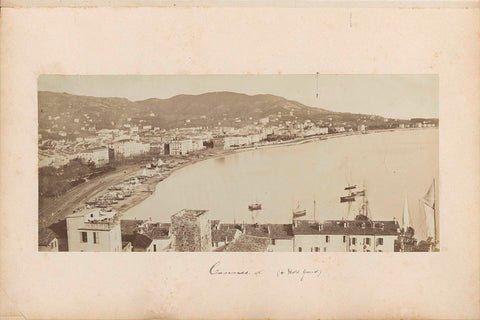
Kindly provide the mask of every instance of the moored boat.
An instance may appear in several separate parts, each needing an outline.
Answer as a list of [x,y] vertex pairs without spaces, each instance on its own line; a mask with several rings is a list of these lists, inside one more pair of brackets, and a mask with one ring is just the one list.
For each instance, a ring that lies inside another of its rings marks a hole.
[[248,207],[249,210],[251,211],[260,210],[262,209],[262,205],[259,203],[252,203],[254,204],[250,204]]

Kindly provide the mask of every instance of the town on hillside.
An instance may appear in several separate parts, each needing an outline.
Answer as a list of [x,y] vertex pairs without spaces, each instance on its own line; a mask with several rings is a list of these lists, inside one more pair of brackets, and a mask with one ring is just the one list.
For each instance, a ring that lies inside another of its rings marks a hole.
[[[276,100],[271,114],[260,113],[243,116],[223,114],[220,121],[217,114],[213,124],[208,115],[198,114],[173,122],[181,124],[173,128],[154,121],[160,117],[143,105],[141,116],[115,115],[121,122],[110,121],[96,111],[104,109],[110,98],[98,98],[91,109],[75,105],[82,97],[67,95],[75,100],[39,99],[39,131],[38,135],[39,169],[39,251],[277,251],[309,251],[317,252],[340,251],[423,251],[432,249],[431,244],[416,243],[410,231],[402,228],[397,221],[373,221],[367,216],[360,214],[352,220],[326,221],[309,221],[294,219],[288,224],[229,224],[209,219],[208,210],[184,210],[172,214],[170,224],[139,220],[121,220],[121,214],[152,194],[156,184],[181,167],[210,157],[245,150],[326,139],[339,136],[368,133],[385,130],[413,130],[438,126],[438,119],[412,119],[408,120],[390,119],[373,115],[347,114],[322,110],[317,113],[286,100]],[[65,94],[49,93],[49,97],[59,95],[65,99]],[[127,99],[119,99],[122,104]]]

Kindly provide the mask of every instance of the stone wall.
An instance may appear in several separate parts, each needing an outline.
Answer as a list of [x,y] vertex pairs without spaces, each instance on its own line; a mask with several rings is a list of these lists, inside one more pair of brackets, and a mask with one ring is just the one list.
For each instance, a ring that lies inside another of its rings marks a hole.
[[173,215],[171,218],[172,226],[172,244],[175,251],[185,252],[202,251],[211,251],[211,230],[208,215],[205,213],[198,217],[196,217],[192,214],[186,213],[182,215]]

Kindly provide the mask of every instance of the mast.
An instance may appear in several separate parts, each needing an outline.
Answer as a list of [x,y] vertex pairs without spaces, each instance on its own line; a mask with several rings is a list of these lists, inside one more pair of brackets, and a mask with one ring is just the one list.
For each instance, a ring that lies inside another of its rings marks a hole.
[[317,72],[316,75],[316,90],[317,88],[316,95],[317,100],[319,96],[318,89],[318,80],[319,72]]
[[405,233],[410,225],[410,221],[408,205],[408,198],[406,192],[405,194],[404,206],[403,213],[403,225],[404,231]]
[[435,182],[435,178],[433,178],[433,201],[434,219],[434,247],[436,247],[438,240],[437,219],[437,215],[436,200],[436,193]]
[[316,208],[315,210],[316,206],[316,202],[314,198],[313,205],[313,210],[314,218],[314,222],[316,222]]

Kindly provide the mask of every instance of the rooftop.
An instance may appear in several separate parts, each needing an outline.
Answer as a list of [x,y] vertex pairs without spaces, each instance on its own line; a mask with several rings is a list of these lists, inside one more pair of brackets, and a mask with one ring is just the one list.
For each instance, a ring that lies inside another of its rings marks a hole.
[[144,223],[146,221],[144,220],[121,220],[120,223],[122,237],[125,235],[133,235],[137,230],[138,226]]
[[313,235],[317,234],[322,235],[399,235],[398,227],[399,228],[398,222],[394,220],[383,221],[375,220],[376,221],[368,220],[357,220],[328,220],[321,224],[311,220],[300,220],[296,221],[292,232],[296,235]]
[[206,210],[198,210],[186,209],[182,209],[182,210],[174,214],[173,216],[178,217],[180,217],[188,215],[195,217],[198,217],[202,215],[208,211]]
[[154,240],[162,239],[166,239],[170,238],[170,223],[148,223],[143,229],[142,227],[142,232],[149,237]]
[[266,251],[270,241],[269,239],[264,239],[245,235],[241,235],[236,241],[230,243],[224,247],[221,251],[234,252],[262,252]]
[[153,240],[149,237],[147,235],[141,234],[136,234],[133,240],[133,247],[136,249],[140,248],[145,249],[149,247]]
[[233,229],[222,229],[218,230],[214,229],[212,231],[212,241],[215,242],[222,242],[226,240],[228,242],[232,241],[234,238],[236,233],[241,231],[237,230],[239,229],[231,228]]
[[245,226],[245,234],[251,236],[260,237],[262,237],[269,238],[268,225],[264,224],[248,224],[246,225]]
[[269,231],[269,237],[272,239],[289,239],[293,238],[293,228],[292,224],[270,224],[268,225]]

